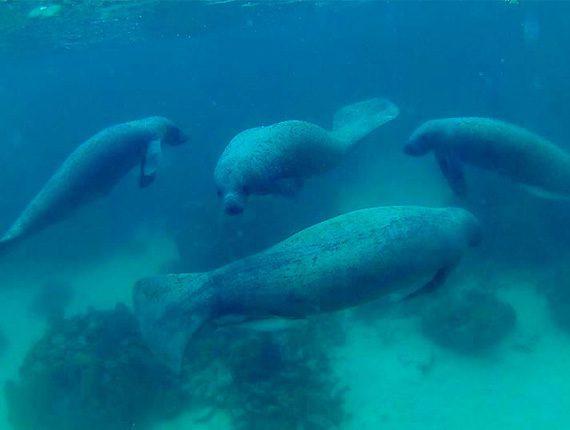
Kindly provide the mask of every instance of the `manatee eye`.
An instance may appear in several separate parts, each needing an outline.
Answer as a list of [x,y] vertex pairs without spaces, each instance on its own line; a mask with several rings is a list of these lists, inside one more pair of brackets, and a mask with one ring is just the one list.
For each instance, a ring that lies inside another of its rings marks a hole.
[[222,197],[222,192],[219,188],[218,190],[217,188],[216,193],[218,197]]

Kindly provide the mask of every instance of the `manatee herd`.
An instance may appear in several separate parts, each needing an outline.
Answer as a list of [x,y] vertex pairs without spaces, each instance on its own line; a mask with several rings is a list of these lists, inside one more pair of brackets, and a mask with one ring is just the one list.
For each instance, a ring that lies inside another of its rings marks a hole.
[[[481,241],[481,228],[477,219],[464,209],[394,206],[363,209],[337,216],[307,228],[263,251],[206,273],[172,274],[141,279],[135,284],[133,301],[141,329],[150,349],[172,369],[179,370],[186,346],[197,332],[212,327],[300,319],[316,314],[342,310],[391,295],[408,298],[436,290],[467,251]],[[355,145],[376,129],[399,116],[399,108],[387,99],[373,98],[341,108],[334,116],[331,131],[306,121],[292,120],[246,130],[235,136],[223,151],[214,170],[214,180],[225,214],[232,215],[242,214],[249,196],[270,194],[290,196],[299,191],[305,180],[334,168]],[[18,242],[71,216],[79,207],[104,196],[134,167],[139,166],[139,187],[144,188],[154,182],[163,145],[175,146],[188,141],[186,134],[170,120],[163,117],[151,117],[106,128],[80,145],[63,163],[0,239],[0,251],[5,252]],[[547,140],[520,127],[490,118],[465,117],[429,120],[414,131],[404,147],[404,153],[416,157],[433,153],[453,192],[459,196],[468,195],[463,165],[468,164],[497,173],[537,193],[566,197],[570,196],[570,155]]]

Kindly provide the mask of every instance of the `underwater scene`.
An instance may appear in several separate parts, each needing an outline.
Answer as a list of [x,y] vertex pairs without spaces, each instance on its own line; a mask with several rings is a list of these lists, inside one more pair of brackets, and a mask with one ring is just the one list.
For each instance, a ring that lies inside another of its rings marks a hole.
[[257,430],[568,429],[570,425],[570,67],[570,2],[513,0],[482,1],[108,0],[0,0],[0,430]]

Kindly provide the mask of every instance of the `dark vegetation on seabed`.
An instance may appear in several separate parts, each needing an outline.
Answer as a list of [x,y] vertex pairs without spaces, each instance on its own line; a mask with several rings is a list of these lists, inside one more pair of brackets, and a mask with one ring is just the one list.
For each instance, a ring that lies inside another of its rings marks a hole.
[[17,382],[9,381],[4,388],[10,422],[16,430],[29,430],[47,428],[55,430],[96,429],[123,430],[134,425],[138,428],[150,428],[151,423],[174,416],[183,408],[184,398],[182,383],[166,371],[149,353],[138,331],[136,320],[126,306],[118,305],[113,311],[91,311],[86,314],[59,321],[50,326],[42,338],[33,346],[22,364]]
[[207,417],[217,409],[223,410],[229,415],[233,425],[238,430],[246,430],[272,428],[283,430],[301,428],[309,430],[339,429],[346,418],[344,403],[345,387],[339,385],[332,369],[330,354],[334,347],[340,346],[344,341],[344,329],[335,316],[323,316],[303,324],[299,327],[276,333],[264,333],[245,331],[236,337],[236,331],[219,332],[214,336],[203,336],[189,347],[184,373],[193,389],[190,403],[196,406],[203,406],[203,416]]
[[10,422],[16,430],[32,430],[47,428],[54,430],[95,429],[123,430],[129,428],[151,429],[153,424],[176,417],[184,411],[193,412],[196,422],[206,422],[221,410],[229,415],[234,428],[246,430],[267,428],[321,430],[338,428],[345,418],[342,387],[338,387],[330,366],[329,350],[343,341],[343,329],[334,318],[322,318],[299,329],[284,332],[278,335],[254,333],[236,336],[236,331],[215,333],[196,341],[188,351],[182,377],[173,374],[157,361],[143,343],[134,316],[123,304],[110,311],[94,311],[55,322],[29,352],[21,368],[18,380],[8,382],[5,387]]
[[[173,118],[191,135],[191,143],[174,154],[167,152],[156,183],[144,192],[137,191],[135,177],[126,178],[107,199],[25,245],[1,263],[34,261],[34,269],[52,272],[112,257],[117,251],[137,256],[149,251],[138,230],[157,226],[174,239],[181,255],[166,271],[203,271],[263,249],[306,226],[351,208],[388,204],[460,205],[472,211],[486,227],[485,242],[478,256],[494,264],[539,266],[559,263],[567,254],[570,237],[567,202],[540,200],[494,176],[467,173],[472,195],[462,202],[445,193],[437,202],[429,195],[447,187],[431,163],[405,159],[400,151],[411,130],[426,118],[469,114],[496,117],[512,121],[544,135],[570,151],[567,121],[570,57],[562,54],[570,44],[566,17],[570,14],[570,3],[524,3],[516,7],[499,2],[374,2],[356,7],[336,8],[286,7],[275,13],[243,8],[221,15],[201,10],[199,32],[177,37],[185,21],[181,12],[176,25],[169,26],[177,14],[165,12],[156,36],[132,45],[119,33],[103,32],[110,40],[83,50],[80,39],[70,33],[73,49],[21,55],[19,48],[0,59],[0,140],[7,150],[0,152],[3,179],[0,183],[0,225],[7,226],[70,151],[96,131],[116,123],[158,113]],[[55,296],[39,292],[31,311],[51,325],[23,362],[18,379],[5,386],[10,418],[15,430],[123,429],[135,421],[140,429],[188,410],[198,410],[197,420],[207,422],[215,411],[224,410],[238,429],[336,428],[346,419],[342,392],[331,369],[330,351],[342,342],[343,326],[332,317],[309,323],[305,328],[276,335],[227,332],[200,339],[189,348],[183,381],[175,380],[149,354],[125,307],[64,318],[72,290],[62,284]],[[211,175],[219,153],[235,134],[246,128],[296,117],[328,127],[332,113],[341,105],[373,96],[387,96],[401,107],[401,117],[375,133],[329,176],[309,182],[305,191],[295,200],[265,198],[252,201],[242,218],[230,220],[221,214]],[[422,316],[425,333],[439,345],[476,356],[493,348],[512,331],[517,319],[510,305],[482,292],[474,295],[435,297]],[[546,297],[555,322],[570,332],[568,273],[562,271],[545,282]],[[529,20],[541,23],[539,42],[526,38],[524,26]],[[42,43],[59,40],[56,28],[51,37],[41,37]],[[0,353],[10,339],[0,336]]]
[[458,292],[448,292],[442,297],[434,298],[433,302],[426,304],[421,314],[421,328],[424,335],[440,346],[463,354],[476,355],[482,354],[498,344],[510,333],[514,330],[516,322],[516,312],[511,305],[502,301],[490,292],[472,290]]

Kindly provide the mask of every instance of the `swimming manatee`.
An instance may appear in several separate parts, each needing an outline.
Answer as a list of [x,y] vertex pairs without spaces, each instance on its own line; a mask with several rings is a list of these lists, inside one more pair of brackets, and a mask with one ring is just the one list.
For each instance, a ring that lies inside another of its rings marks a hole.
[[143,334],[151,350],[172,369],[180,369],[185,347],[194,334],[203,327],[304,318],[311,315],[345,309],[389,295],[415,295],[435,289],[443,283],[449,270],[456,265],[468,247],[476,245],[480,238],[479,222],[468,212],[460,208],[380,207],[354,211],[325,221],[308,228],[264,251],[206,273],[173,274],[142,279],[134,286],[134,307]]
[[375,129],[398,116],[399,110],[392,102],[381,98],[374,98],[344,107],[334,115],[332,131],[328,131],[317,125],[308,122],[295,120],[280,122],[272,125],[254,128],[243,131],[233,138],[223,152],[216,166],[214,175],[218,194],[223,200],[224,211],[230,215],[242,214],[248,195],[278,194],[288,196],[293,195],[300,190],[305,179],[322,173],[337,165],[352,147]]
[[404,149],[405,153],[412,156],[420,156],[433,152],[445,177],[454,193],[459,196],[465,196],[468,192],[463,171],[463,163],[494,172],[522,185],[530,192],[545,197],[570,197],[570,155],[546,139],[518,126],[494,119],[473,117],[461,117],[431,120],[426,122],[415,130]]
[[74,150],[28,205],[0,240],[0,251],[5,251],[13,244],[48,227],[65,219],[82,205],[106,195],[122,177],[138,164],[140,168],[139,187],[144,188],[151,184],[155,177],[161,154],[161,144],[176,145],[184,143],[187,139],[183,132],[166,117],[150,117],[148,118],[116,125],[103,130],[92,137]]

